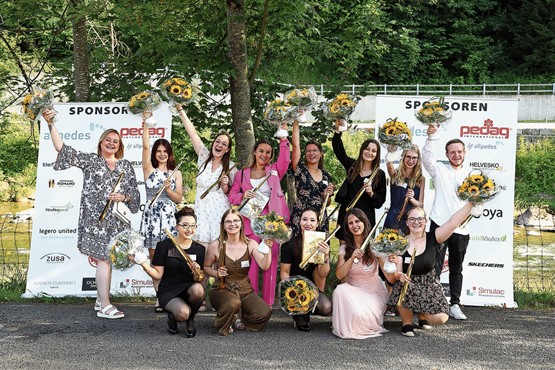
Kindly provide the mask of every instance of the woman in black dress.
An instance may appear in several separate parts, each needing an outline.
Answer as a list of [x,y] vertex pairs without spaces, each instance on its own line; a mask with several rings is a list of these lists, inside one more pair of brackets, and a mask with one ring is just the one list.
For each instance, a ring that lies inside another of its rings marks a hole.
[[[186,337],[191,338],[196,335],[196,329],[194,323],[194,317],[203,302],[205,294],[205,289],[199,280],[194,275],[191,269],[174,245],[170,239],[165,239],[157,244],[151,268],[147,261],[143,262],[135,260],[151,278],[160,280],[157,295],[160,304],[168,314],[168,332],[173,335],[178,333],[178,322],[186,321]],[[200,244],[192,240],[196,227],[196,217],[192,208],[186,207],[175,214],[177,223],[176,228],[178,234],[175,239],[179,245],[195,263],[197,269],[201,269],[204,264],[205,248]]]
[[[413,313],[417,311],[419,318],[418,328],[426,330],[431,329],[431,324],[439,325],[443,324],[448,320],[449,306],[435,270],[436,252],[439,245],[449,238],[457,227],[466,219],[472,207],[472,203],[468,203],[462,208],[453,214],[447,222],[433,231],[426,233],[426,214],[422,208],[417,207],[408,211],[406,224],[410,231],[408,237],[409,245],[405,253],[399,257],[393,256],[397,264],[397,270],[392,292],[388,304],[397,305],[404,283],[409,282],[407,292],[404,300],[398,308],[402,321],[402,334],[409,337],[414,337],[413,324]],[[410,277],[406,275],[413,251],[416,250],[415,258]]]
[[[346,170],[346,178],[340,189],[336,195],[336,201],[341,204],[338,216],[338,224],[343,224],[347,207],[356,196],[364,185],[365,191],[356,203],[353,208],[359,208],[364,212],[372,225],[376,224],[375,210],[380,208],[385,201],[386,195],[386,179],[384,171],[379,169],[380,163],[380,146],[379,142],[373,139],[368,139],[361,144],[357,159],[353,159],[347,155],[341,138],[341,134],[336,127],[336,131],[332,139],[332,147],[337,158]],[[373,180],[366,184],[363,182],[369,178],[377,168],[377,173]],[[344,240],[344,230],[339,230],[336,236],[339,240]]]
[[[306,265],[306,270],[299,267],[302,261],[302,243],[303,235],[294,236],[281,246],[281,253],[280,276],[281,280],[297,275],[305,277],[313,282],[319,290],[318,303],[314,311],[315,315],[328,316],[332,313],[332,304],[329,298],[323,294],[325,288],[326,278],[330,271],[329,256],[329,245],[323,242],[318,243],[319,250],[323,252],[325,256],[325,260],[324,264],[316,264],[310,263]],[[302,211],[299,224],[302,233],[306,230],[316,230],[318,223],[318,210],[311,208],[307,208]],[[310,325],[310,313],[302,315],[296,315],[292,316],[299,331],[307,332],[311,330]]]

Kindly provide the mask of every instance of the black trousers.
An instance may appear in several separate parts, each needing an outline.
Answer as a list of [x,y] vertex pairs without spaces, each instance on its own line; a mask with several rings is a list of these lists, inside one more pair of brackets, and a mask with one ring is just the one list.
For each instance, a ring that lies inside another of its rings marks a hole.
[[[463,277],[462,272],[464,259],[469,242],[469,235],[464,235],[453,233],[446,241],[439,246],[436,256],[436,271],[438,276],[440,276],[444,261],[446,250],[449,250],[449,258],[448,262],[449,266],[450,305],[460,304],[460,297],[462,289]],[[438,226],[432,219],[430,227],[430,232],[434,232]]]

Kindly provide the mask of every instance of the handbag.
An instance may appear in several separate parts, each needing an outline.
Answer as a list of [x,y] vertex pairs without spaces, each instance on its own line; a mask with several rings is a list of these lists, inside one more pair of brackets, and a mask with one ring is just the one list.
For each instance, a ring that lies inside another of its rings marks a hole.
[[113,215],[121,221],[129,225],[131,224],[130,215],[131,217],[131,212],[130,210],[125,203],[121,202],[115,202],[112,211]]
[[349,180],[345,179],[341,186],[336,194],[335,199],[336,202],[341,204],[345,202],[347,197],[348,189],[348,181]]

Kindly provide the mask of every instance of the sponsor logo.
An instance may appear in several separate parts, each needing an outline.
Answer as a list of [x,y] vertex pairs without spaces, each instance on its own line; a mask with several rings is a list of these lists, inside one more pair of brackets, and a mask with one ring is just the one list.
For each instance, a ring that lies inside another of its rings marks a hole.
[[121,289],[134,288],[148,288],[153,287],[153,283],[151,279],[142,280],[140,279],[126,279],[121,281],[120,280],[119,287]]
[[64,286],[75,286],[77,283],[77,281],[64,281],[49,280],[45,281],[34,281],[33,284],[35,286],[47,286],[51,289],[57,289]]
[[94,277],[84,277],[82,280],[82,286],[81,290],[84,291],[97,291],[96,280]]
[[98,266],[98,260],[93,257],[89,256],[88,258],[88,262],[93,268],[97,268]]
[[60,253],[50,253],[41,257],[40,259],[47,263],[63,263],[67,260],[68,260],[72,259],[70,257],[64,254]]
[[[488,111],[488,103],[480,102],[481,103],[473,102],[451,102],[445,101],[446,109],[454,111]],[[416,101],[407,100],[405,103],[405,109],[417,109],[423,105],[425,101]]]
[[[120,129],[120,135],[122,138],[129,137],[133,137],[137,138],[142,137],[143,132],[144,128],[142,127],[125,127]],[[152,127],[148,128],[150,136],[153,137],[164,138],[166,129],[163,127]]]
[[53,167],[55,163],[56,162],[43,162],[42,165],[42,167]]
[[494,144],[479,144],[468,143],[467,145],[467,149],[470,150],[474,149],[479,150],[497,150],[498,148],[498,146],[502,146],[505,144],[499,141],[495,141],[497,142]]
[[485,208],[483,211],[482,215],[488,219],[491,220],[495,218],[502,218],[503,216],[503,211],[498,209],[489,209]]
[[479,241],[497,243],[502,243],[506,241],[508,236],[504,235],[499,237],[495,236],[476,235],[470,237],[470,240],[475,241]]
[[39,228],[39,234],[42,240],[43,239],[74,239],[77,233],[77,228],[72,229],[68,228],[56,229],[47,229]]
[[126,106],[95,106],[93,107],[89,106],[87,107],[79,106],[77,107],[70,107],[69,112],[70,115],[114,115],[123,114],[127,115],[128,113]]
[[[71,140],[75,141],[82,140],[88,140],[91,138],[91,134],[88,132],[80,132],[76,130],[72,132],[61,132],[59,133],[62,139],[67,141]],[[50,134],[47,132],[45,132],[43,138],[44,140],[49,141],[50,141]]]
[[50,179],[49,181],[48,179],[48,184],[49,188],[53,188],[57,186],[57,187],[68,188],[75,186],[75,181],[73,180],[58,180],[57,183],[55,179]]
[[67,212],[73,208],[75,207],[70,203],[68,203],[64,206],[50,206],[45,208],[45,211],[48,212],[58,213],[58,214],[62,212]]
[[493,138],[504,138],[508,140],[511,129],[507,127],[495,127],[493,124],[493,120],[487,118],[484,122],[483,126],[466,126],[464,125],[460,127],[460,136],[463,137]]
[[445,297],[450,297],[450,285],[447,283],[441,283],[442,289],[443,289],[443,293]]
[[475,262],[470,262],[469,261],[468,266],[475,267],[497,268],[504,268],[504,264],[497,263],[493,263]]
[[470,289],[466,289],[466,295],[469,296],[492,297],[504,297],[505,295],[505,289],[490,288],[478,287],[474,286]]
[[474,169],[487,170],[491,170],[502,171],[503,169],[503,165],[502,167],[499,163],[481,162],[470,162],[469,165]]

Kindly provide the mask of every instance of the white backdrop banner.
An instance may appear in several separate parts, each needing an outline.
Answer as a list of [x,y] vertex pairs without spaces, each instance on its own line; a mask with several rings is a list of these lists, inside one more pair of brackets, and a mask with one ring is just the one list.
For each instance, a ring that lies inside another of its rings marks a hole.
[[[470,240],[463,266],[463,287],[460,299],[462,304],[471,305],[501,305],[507,307],[514,307],[513,287],[513,221],[515,162],[518,108],[518,99],[486,99],[455,97],[446,97],[445,100],[452,112],[452,120],[438,130],[441,138],[434,142],[434,153],[437,160],[448,164],[445,154],[445,144],[449,139],[460,138],[466,145],[466,154],[465,161],[471,168],[483,171],[493,178],[502,191],[496,198],[486,203],[481,217],[470,221]],[[414,113],[423,103],[431,98],[423,96],[378,96],[376,100],[376,130],[385,123],[388,118],[395,118],[406,123],[413,134],[413,142],[421,148],[425,145],[427,127],[416,119]],[[433,203],[434,191],[430,175],[424,170],[427,185],[425,191],[425,207],[428,214]],[[448,268],[446,260],[441,279],[448,296]],[[382,145],[382,159],[385,155],[385,149]],[[389,192],[385,205],[389,205]],[[382,162],[383,169],[387,173],[384,162]]]
[[[46,122],[41,118],[35,209],[26,291],[23,296],[28,298],[39,295],[62,296],[96,296],[95,271],[97,261],[82,254],[77,249],[78,219],[83,178],[81,169],[75,168],[59,171],[52,169],[58,154],[52,144]],[[134,167],[141,196],[141,210],[132,216],[132,228],[138,231],[145,202],[144,180],[141,166],[142,150],[142,130],[141,117],[129,114],[126,109],[126,103],[70,103],[55,105],[59,118],[56,124],[64,143],[84,152],[95,152],[100,135],[107,129],[113,128],[119,131],[125,148],[124,158],[130,161]],[[111,294],[131,294],[154,295],[152,280],[137,265],[126,271],[113,270],[111,290]],[[165,102],[155,111],[156,127],[150,128],[151,146],[156,139],[163,138],[171,141],[171,125],[172,117]]]

